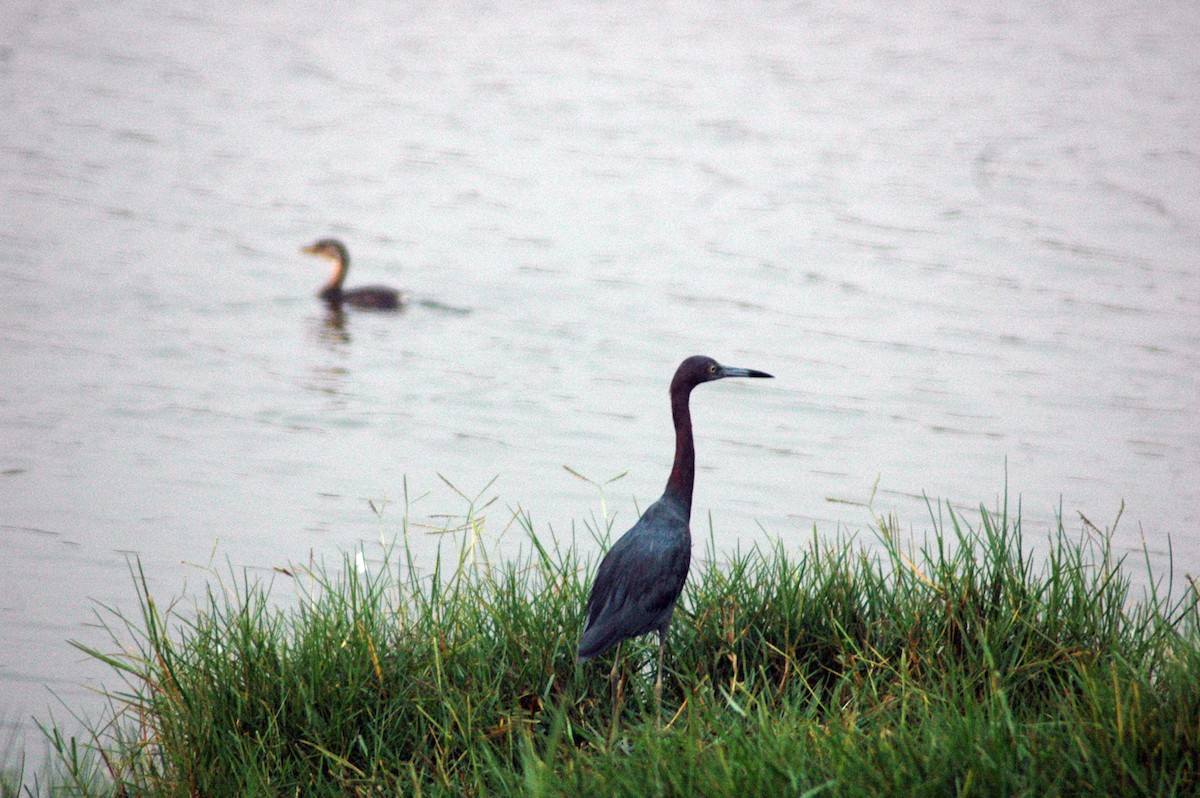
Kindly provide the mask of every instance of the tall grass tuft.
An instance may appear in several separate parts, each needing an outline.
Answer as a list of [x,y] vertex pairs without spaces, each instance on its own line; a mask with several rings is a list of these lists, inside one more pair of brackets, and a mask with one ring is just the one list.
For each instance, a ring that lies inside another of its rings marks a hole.
[[538,538],[528,517],[518,516],[527,542],[521,555],[497,563],[479,553],[476,520],[468,516],[459,557],[422,574],[405,537],[372,569],[352,555],[337,570],[315,567],[276,576],[303,582],[302,600],[284,607],[271,603],[271,583],[243,577],[231,587],[211,588],[196,607],[163,609],[148,592],[141,568],[133,569],[140,599],[137,617],[107,612],[117,654],[83,648],[124,676],[126,688],[112,693],[113,718],[90,742],[91,757],[63,758],[68,779],[80,794],[161,795],[922,795],[1194,795],[1200,792],[1200,629],[1195,592],[1177,599],[1154,593],[1135,601],[1108,537],[1087,531],[1073,538],[1062,527],[1035,548],[1023,539],[1019,519],[981,509],[976,525],[949,507],[933,514],[934,526],[924,544],[903,546],[894,524],[881,519],[873,545],[816,536],[800,550],[777,544],[719,558],[712,546],[696,562],[669,640],[661,718],[651,697],[653,641],[624,647],[619,724],[612,726],[607,662],[577,665],[574,660],[593,563],[578,560],[574,548]]

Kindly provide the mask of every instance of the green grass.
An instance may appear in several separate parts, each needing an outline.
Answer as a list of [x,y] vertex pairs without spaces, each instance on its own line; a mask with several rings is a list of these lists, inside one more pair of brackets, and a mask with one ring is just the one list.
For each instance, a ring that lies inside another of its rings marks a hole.
[[766,547],[719,557],[711,549],[697,558],[669,640],[661,716],[652,701],[654,641],[625,646],[619,722],[614,729],[608,675],[612,654],[581,667],[573,660],[593,564],[578,560],[575,547],[539,538],[523,517],[524,554],[498,562],[481,555],[476,516],[467,518],[457,560],[421,576],[404,542],[364,574],[351,555],[340,569],[313,568],[275,576],[303,584],[303,600],[276,607],[269,583],[243,577],[230,587],[218,582],[198,604],[165,609],[147,592],[145,576],[135,567],[140,611],[131,617],[105,611],[115,653],[85,648],[124,677],[125,687],[111,695],[112,717],[85,745],[46,730],[60,758],[60,789],[83,794],[166,796],[287,795],[795,795],[846,796],[1031,795],[1200,795],[1200,633],[1195,592],[1178,599],[1152,593],[1135,601],[1106,535],[1057,531],[1028,554],[1018,518],[980,509],[977,522],[944,507],[923,546],[903,545],[885,521],[871,542],[817,535],[802,548]]

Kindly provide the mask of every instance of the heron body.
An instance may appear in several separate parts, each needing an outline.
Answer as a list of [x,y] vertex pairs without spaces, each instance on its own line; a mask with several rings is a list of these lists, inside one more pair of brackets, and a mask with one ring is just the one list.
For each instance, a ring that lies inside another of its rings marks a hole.
[[728,377],[772,377],[762,371],[722,366],[709,357],[693,356],[681,362],[671,383],[670,394],[676,437],[675,459],[663,496],[649,506],[634,526],[611,547],[601,561],[587,605],[587,619],[576,657],[582,662],[599,655],[628,638],[657,631],[659,639],[659,674],[655,686],[656,696],[661,690],[662,655],[669,626],[689,570],[691,554],[690,516],[694,478],[695,455],[689,401],[692,389],[701,383]]
[[328,303],[331,307],[338,308],[345,304],[365,309],[392,310],[399,309],[403,304],[404,299],[401,293],[395,289],[384,286],[364,286],[351,289],[342,288],[349,268],[349,260],[348,250],[342,242],[336,239],[323,239],[303,248],[303,252],[327,258],[333,262],[333,271],[330,278],[318,293],[319,297]]
[[601,563],[588,604],[588,622],[579,646],[578,657],[581,661],[599,655],[620,641],[656,631],[661,641],[665,639],[677,599],[682,590],[689,570],[691,550],[689,523],[690,508],[676,497],[666,494],[648,508],[635,525],[610,548]]

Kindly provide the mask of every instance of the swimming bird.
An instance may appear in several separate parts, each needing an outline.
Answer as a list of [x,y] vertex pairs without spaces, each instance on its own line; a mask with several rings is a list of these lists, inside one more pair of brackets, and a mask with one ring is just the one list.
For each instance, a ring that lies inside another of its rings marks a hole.
[[[661,702],[662,666],[666,635],[689,570],[691,553],[690,516],[694,479],[695,458],[689,400],[692,389],[702,383],[729,377],[769,378],[773,376],[758,370],[723,366],[710,357],[692,356],[682,361],[671,382],[669,391],[676,438],[675,459],[663,494],[606,553],[599,566],[587,605],[587,619],[576,657],[583,663],[627,639],[656,631],[659,640],[658,671],[654,689],[656,701]],[[610,675],[616,696],[617,655]]]
[[350,289],[342,288],[349,266],[349,256],[347,248],[340,240],[326,237],[302,248],[302,252],[327,258],[333,261],[334,266],[331,277],[317,295],[331,306],[337,308],[344,304],[367,309],[394,310],[400,308],[404,302],[404,296],[398,290],[383,286],[366,286]]

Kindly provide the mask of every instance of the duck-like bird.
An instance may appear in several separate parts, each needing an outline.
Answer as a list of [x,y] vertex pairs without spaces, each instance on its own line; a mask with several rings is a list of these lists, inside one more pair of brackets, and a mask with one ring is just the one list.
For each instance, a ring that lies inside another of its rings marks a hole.
[[330,278],[317,295],[332,307],[338,308],[345,304],[366,309],[395,310],[401,308],[405,300],[402,293],[390,287],[373,285],[344,290],[343,285],[349,266],[349,256],[347,248],[341,241],[327,237],[302,248],[302,252],[327,258],[333,262],[333,271]]

